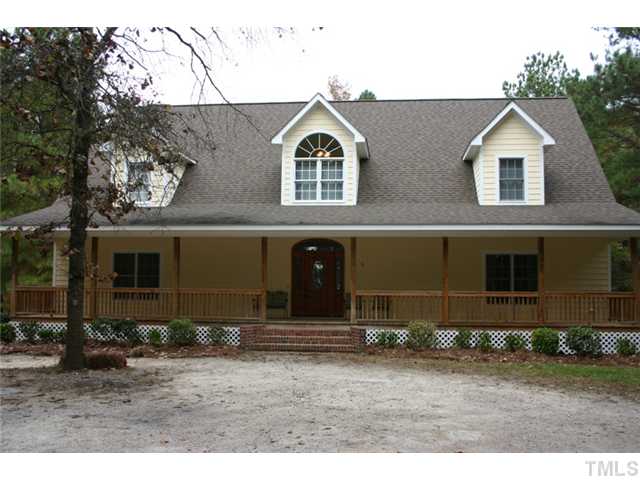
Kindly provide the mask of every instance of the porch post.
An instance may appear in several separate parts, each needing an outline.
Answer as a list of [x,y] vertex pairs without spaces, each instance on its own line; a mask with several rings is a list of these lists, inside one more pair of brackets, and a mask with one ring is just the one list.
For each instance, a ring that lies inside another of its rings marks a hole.
[[537,317],[538,323],[543,324],[545,320],[545,287],[544,280],[545,258],[545,242],[544,237],[540,237],[537,239],[538,261],[538,294]]
[[98,257],[99,241],[99,237],[92,237],[91,242],[91,275],[92,273],[91,282],[91,289],[90,318],[95,319],[97,315],[97,299],[98,277]]
[[633,317],[635,321],[640,321],[640,261],[638,247],[638,239],[633,237],[629,239],[632,276],[632,280],[635,302],[634,301]]
[[10,316],[14,319],[17,311],[17,296],[18,274],[18,264],[19,242],[17,236],[14,235],[12,238],[11,273],[11,285],[10,308]]
[[268,241],[268,237],[261,237],[261,289],[262,291],[260,299],[260,319],[265,322],[267,318],[267,283],[268,279],[267,274]]
[[180,263],[181,245],[181,241],[180,237],[173,237],[173,287],[174,291],[173,300],[173,317],[176,318],[179,316],[180,308]]
[[356,307],[357,298],[357,241],[356,237],[351,237],[350,240],[350,311],[350,320],[351,324],[355,324],[357,319],[357,305]]
[[442,299],[441,322],[446,325],[449,321],[449,254],[449,246],[448,237],[443,237],[442,240]]

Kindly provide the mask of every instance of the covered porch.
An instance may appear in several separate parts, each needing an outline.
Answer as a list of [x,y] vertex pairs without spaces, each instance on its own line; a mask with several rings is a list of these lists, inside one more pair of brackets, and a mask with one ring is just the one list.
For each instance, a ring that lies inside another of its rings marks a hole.
[[[97,317],[133,318],[141,322],[160,322],[187,316],[195,321],[231,324],[254,323],[318,323],[403,326],[413,320],[427,320],[441,327],[473,327],[528,328],[542,325],[560,327],[582,324],[605,328],[640,328],[640,278],[637,239],[630,239],[634,292],[610,292],[609,237],[559,236],[555,235],[475,236],[396,235],[383,237],[376,233],[354,236],[325,235],[311,231],[307,236],[201,235],[189,232],[171,236],[167,231],[133,235],[114,232],[93,232],[87,246],[87,276],[85,284],[85,316],[88,321]],[[61,254],[66,239],[62,235],[55,241],[53,286],[28,287],[19,285],[17,265],[12,270],[11,313],[12,318],[64,319],[67,300],[65,257]],[[16,257],[20,242],[12,241]]]

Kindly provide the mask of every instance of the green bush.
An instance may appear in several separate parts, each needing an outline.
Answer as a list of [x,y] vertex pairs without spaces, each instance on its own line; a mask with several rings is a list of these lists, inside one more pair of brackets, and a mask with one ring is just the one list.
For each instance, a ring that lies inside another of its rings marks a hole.
[[39,331],[38,336],[42,342],[47,343],[52,343],[56,341],[56,336],[54,331],[50,329],[44,328]]
[[485,353],[490,352],[493,350],[491,339],[491,336],[489,332],[484,331],[479,334],[477,345],[480,351]]
[[630,339],[624,338],[619,338],[616,343],[616,351],[619,355],[626,356],[631,356],[637,354],[637,349],[634,343]]
[[132,344],[136,344],[141,342],[137,322],[132,319],[115,319],[103,317],[99,317],[92,321],[90,325],[90,329],[94,336],[99,338],[103,341],[111,341],[126,342]]
[[35,343],[40,329],[40,325],[36,322],[32,321],[25,321],[18,324],[18,328],[20,332],[24,338],[26,342],[31,343]]
[[196,328],[190,319],[175,319],[168,323],[168,335],[169,343],[171,344],[183,346],[192,345],[196,343]]
[[397,346],[399,342],[399,338],[397,333],[393,331],[387,331],[383,330],[378,332],[377,343],[376,341],[377,346],[385,348],[392,348]]
[[544,327],[535,329],[532,334],[532,347],[533,351],[550,355],[557,355],[559,348],[559,333],[551,328]]
[[414,321],[408,324],[408,329],[407,346],[412,349],[416,350],[418,349],[435,348],[437,344],[436,327],[434,324],[422,321]]
[[587,326],[576,326],[568,329],[566,335],[567,346],[579,356],[597,356],[601,354],[600,333]]
[[213,345],[221,345],[225,343],[225,338],[226,332],[224,328],[219,326],[210,326],[207,330],[209,343]]
[[54,332],[54,341],[58,343],[64,344],[66,341],[66,337],[67,331],[65,327],[58,332]]
[[157,329],[153,329],[149,331],[148,339],[149,337],[149,342],[152,346],[157,347],[161,346],[163,343],[161,332]]
[[471,348],[471,344],[472,332],[468,329],[462,328],[458,330],[454,340],[456,347],[464,349],[468,349]]
[[505,350],[512,352],[525,349],[525,340],[522,335],[516,334],[508,334],[505,338]]
[[16,339],[16,332],[15,328],[12,324],[8,323],[2,323],[0,326],[0,342],[5,343],[13,343]]
[[0,323],[6,323],[10,322],[10,314],[4,311],[0,311]]

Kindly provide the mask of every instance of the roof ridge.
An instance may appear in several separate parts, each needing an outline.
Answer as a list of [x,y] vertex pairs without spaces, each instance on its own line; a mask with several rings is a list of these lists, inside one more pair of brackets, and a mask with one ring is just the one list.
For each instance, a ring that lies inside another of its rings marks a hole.
[[[369,104],[399,102],[427,102],[450,101],[508,101],[531,100],[566,100],[569,96],[540,96],[538,97],[485,97],[431,98],[381,99],[365,101],[357,100],[327,100],[331,103],[365,103]],[[306,104],[309,100],[301,100],[299,101],[276,101],[254,102],[239,102],[217,103],[207,103],[199,104],[195,103],[179,104],[158,104],[174,107],[218,106],[223,106],[232,105],[236,106],[245,105],[283,105]]]

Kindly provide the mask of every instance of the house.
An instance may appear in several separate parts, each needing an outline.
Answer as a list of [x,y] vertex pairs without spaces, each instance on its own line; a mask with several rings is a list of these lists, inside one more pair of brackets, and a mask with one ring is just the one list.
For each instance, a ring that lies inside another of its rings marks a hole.
[[[306,103],[260,103],[235,106],[252,120],[248,122],[227,105],[200,106],[203,115],[190,116],[196,106],[174,106],[195,122],[206,120],[214,131],[215,151],[192,146],[174,180],[137,162],[119,165],[118,176],[143,180],[136,196],[139,208],[115,227],[103,218],[89,231],[88,257],[102,275],[87,281],[86,316],[134,317],[142,321],[160,321],[178,317],[235,324],[277,321],[366,325],[405,325],[413,319],[429,320],[442,326],[523,327],[587,324],[605,328],[640,327],[640,281],[637,240],[640,235],[640,214],[616,203],[588,137],[572,102],[566,98],[415,100],[359,102],[329,102],[319,94]],[[45,287],[14,286],[13,316],[61,318],[65,313],[67,259],[62,254],[67,233],[63,227],[56,232],[53,285]],[[620,239],[631,240],[635,292],[612,293],[609,242]],[[34,226],[65,218],[69,205],[61,199],[49,207],[5,221],[4,228]]]

